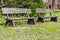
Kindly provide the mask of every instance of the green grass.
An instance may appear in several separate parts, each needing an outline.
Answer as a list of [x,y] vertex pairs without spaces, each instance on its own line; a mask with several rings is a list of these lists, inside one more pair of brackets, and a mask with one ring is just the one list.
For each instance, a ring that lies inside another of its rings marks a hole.
[[[20,28],[16,29],[18,28],[15,29],[7,27],[5,28],[0,28],[0,40],[6,39],[7,40],[11,40],[9,39],[14,40],[60,40],[60,27],[59,26],[60,24],[58,24],[52,23],[52,25],[49,21],[49,23],[42,23],[44,24],[40,23],[37,23],[34,27],[30,28],[29,27],[27,28],[23,28],[25,29]],[[47,24],[48,24],[48,25],[47,26]]]
[[[18,23],[16,22],[15,21],[16,27],[11,28],[9,27],[4,27],[0,28],[0,40],[60,40],[60,12],[55,12],[55,14],[53,14],[58,16],[58,22],[49,22],[41,23],[37,23],[34,25],[28,25],[26,21],[22,22],[24,21],[18,21]],[[0,20],[1,21],[0,24],[3,26],[4,26],[5,20],[3,19]],[[22,25],[24,27],[19,27]],[[1,23],[2,23],[3,24],[1,24]],[[19,26],[18,27],[18,25],[19,25]]]

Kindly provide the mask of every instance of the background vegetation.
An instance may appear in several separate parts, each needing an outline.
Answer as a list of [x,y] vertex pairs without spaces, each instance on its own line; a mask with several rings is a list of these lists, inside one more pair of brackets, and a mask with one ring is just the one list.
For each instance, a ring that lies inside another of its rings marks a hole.
[[13,8],[30,8],[32,11],[32,16],[34,16],[35,15],[36,17],[35,8],[44,8],[44,4],[42,0],[0,0],[0,11],[1,13],[1,9],[2,7]]

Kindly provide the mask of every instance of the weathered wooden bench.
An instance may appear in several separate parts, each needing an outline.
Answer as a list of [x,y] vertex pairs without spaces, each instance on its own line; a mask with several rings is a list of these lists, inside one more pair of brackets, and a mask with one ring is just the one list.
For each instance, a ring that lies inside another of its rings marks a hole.
[[[7,17],[6,19],[5,17],[6,21],[5,25],[7,26],[14,27],[15,25],[13,21],[14,20],[24,20],[25,19],[29,21],[26,23],[31,24],[35,24],[34,19],[34,18],[29,16],[29,14],[33,13],[31,11],[31,9],[23,8],[2,8],[3,15],[4,13],[5,15],[6,13]],[[9,14],[20,14],[18,13],[27,14],[28,16],[23,18],[19,17],[13,17],[9,16]]]
[[50,22],[51,21],[57,22],[57,16],[53,16],[52,14],[53,10],[49,9],[47,9],[37,8],[36,10],[36,14],[37,13],[40,15],[40,13],[48,13],[49,11],[50,15],[50,16],[39,16],[37,22],[44,22],[44,18],[51,18]]

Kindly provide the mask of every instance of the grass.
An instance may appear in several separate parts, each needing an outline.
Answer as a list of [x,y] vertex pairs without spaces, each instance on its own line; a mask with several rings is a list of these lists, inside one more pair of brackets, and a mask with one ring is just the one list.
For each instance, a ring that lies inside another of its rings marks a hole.
[[53,24],[49,23],[48,22],[48,26],[47,23],[42,23],[44,24],[38,23],[37,23],[35,27],[29,28],[30,27],[22,29],[21,28],[17,29],[10,28],[8,27],[4,28],[0,28],[0,39],[2,40],[6,40],[4,39],[9,40],[60,40],[60,27],[59,26],[60,24],[56,25],[58,24],[52,23]]
[[[55,12],[55,14],[53,14],[58,16],[58,22],[49,22],[41,23],[37,23],[34,25],[29,25],[25,22],[21,21],[17,21],[20,23],[15,22],[16,26],[17,27],[10,28],[12,27],[5,27],[0,28],[0,40],[60,40],[60,13],[59,12]],[[0,24],[3,25],[4,26],[5,20],[1,19],[0,22],[1,20]],[[24,27],[20,27],[22,25]],[[17,26],[18,24],[19,26],[19,27]],[[3,24],[1,24],[1,23],[2,23]]]

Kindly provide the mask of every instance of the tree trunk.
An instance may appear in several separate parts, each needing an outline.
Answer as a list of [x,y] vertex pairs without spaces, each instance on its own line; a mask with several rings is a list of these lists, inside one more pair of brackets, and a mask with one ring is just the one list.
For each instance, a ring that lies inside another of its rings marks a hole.
[[1,4],[3,5],[3,0],[1,0]]

